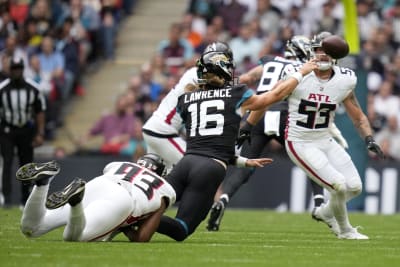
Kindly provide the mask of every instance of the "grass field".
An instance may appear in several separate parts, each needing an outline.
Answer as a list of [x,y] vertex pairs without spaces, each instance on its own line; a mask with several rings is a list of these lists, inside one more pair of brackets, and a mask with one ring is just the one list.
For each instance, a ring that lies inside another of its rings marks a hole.
[[16,209],[0,210],[0,267],[11,266],[83,266],[87,267],[118,266],[205,267],[244,266],[308,266],[347,266],[355,267],[378,266],[393,267],[400,266],[400,214],[392,216],[374,216],[355,213],[350,214],[352,225],[362,225],[364,229],[360,231],[370,236],[370,240],[337,240],[324,224],[313,221],[309,214],[276,213],[272,211],[252,210],[227,210],[220,232],[206,232],[204,223],[198,228],[197,232],[184,242],[179,243],[160,235],[156,234],[150,243],[141,244],[126,242],[122,236],[110,243],[74,243],[62,241],[62,228],[37,239],[27,239],[19,232],[19,220],[22,212]]

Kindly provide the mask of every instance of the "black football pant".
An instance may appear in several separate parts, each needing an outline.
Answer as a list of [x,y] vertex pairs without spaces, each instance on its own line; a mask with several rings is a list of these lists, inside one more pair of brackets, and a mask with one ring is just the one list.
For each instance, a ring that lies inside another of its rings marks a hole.
[[226,169],[219,163],[212,159],[207,157],[188,154],[183,157],[172,170],[166,179],[172,186],[176,192],[176,198],[179,203],[177,213],[174,219],[163,215],[157,232],[164,234],[178,241],[182,241],[195,231],[198,226],[206,217],[213,203],[214,196],[226,173]]
[[[0,148],[3,161],[2,184],[2,190],[5,200],[6,205],[11,205],[12,183],[12,179],[16,179],[15,170],[12,169],[13,165],[13,161],[15,153],[15,149],[17,149],[17,154],[19,161],[19,166],[29,163],[33,161],[33,148],[32,144],[34,132],[34,129],[26,127],[20,128],[5,126],[7,127],[1,127],[0,132]],[[29,196],[31,187],[30,183],[27,184],[21,183],[21,195],[20,204],[24,204]]]

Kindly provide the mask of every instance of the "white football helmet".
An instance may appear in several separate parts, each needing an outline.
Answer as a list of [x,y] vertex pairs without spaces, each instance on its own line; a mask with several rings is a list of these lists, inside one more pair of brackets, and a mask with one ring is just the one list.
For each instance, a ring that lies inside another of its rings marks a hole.
[[325,31],[321,32],[313,37],[311,41],[311,58],[316,59],[319,67],[318,68],[319,70],[324,71],[330,69],[337,62],[333,58],[325,53],[322,49],[322,43],[323,39],[327,37],[333,35],[329,32]]

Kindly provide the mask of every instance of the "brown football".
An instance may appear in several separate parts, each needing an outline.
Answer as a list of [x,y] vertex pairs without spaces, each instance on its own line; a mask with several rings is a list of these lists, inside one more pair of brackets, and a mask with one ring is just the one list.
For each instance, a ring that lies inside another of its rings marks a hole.
[[322,48],[326,54],[330,55],[331,57],[335,59],[339,59],[344,57],[348,55],[349,51],[349,46],[348,44],[344,39],[337,35],[332,35],[323,39],[322,44]]

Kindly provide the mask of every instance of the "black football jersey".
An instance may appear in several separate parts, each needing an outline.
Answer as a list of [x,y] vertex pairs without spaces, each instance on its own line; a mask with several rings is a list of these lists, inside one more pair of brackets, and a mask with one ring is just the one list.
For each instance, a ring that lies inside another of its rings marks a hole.
[[201,155],[221,160],[227,163],[231,160],[235,152],[235,142],[238,132],[241,119],[240,108],[241,104],[253,95],[253,91],[249,89],[246,85],[240,84],[239,85],[229,86],[222,88],[209,88],[186,93],[178,99],[177,111],[180,113],[185,124],[187,141],[187,145],[186,154],[192,154]]
[[[283,79],[287,72],[288,65],[297,65],[302,63],[291,60],[286,59],[282,57],[276,56],[267,55],[259,59],[259,63],[263,66],[263,72],[257,88],[257,94],[262,94],[262,93],[270,91],[273,87],[279,80]],[[288,110],[287,101],[280,101],[280,102],[274,104],[267,110]]]

